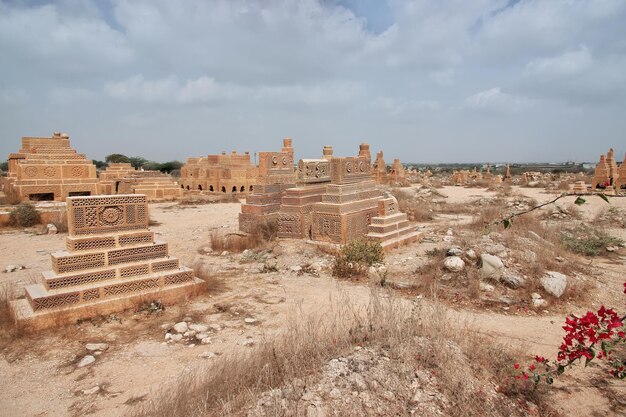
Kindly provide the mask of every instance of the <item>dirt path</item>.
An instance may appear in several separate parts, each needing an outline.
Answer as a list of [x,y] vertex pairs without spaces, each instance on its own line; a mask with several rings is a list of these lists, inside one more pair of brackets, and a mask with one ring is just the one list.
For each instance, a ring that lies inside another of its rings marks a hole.
[[[220,358],[199,358],[204,352],[221,353],[249,349],[246,345],[274,335],[282,330],[296,308],[307,314],[327,311],[335,298],[347,296],[356,305],[367,304],[371,287],[335,281],[326,270],[318,277],[290,272],[291,266],[314,261],[329,263],[329,257],[301,242],[281,241],[276,249],[279,273],[259,274],[260,262],[245,262],[240,255],[200,255],[197,249],[208,244],[210,232],[217,229],[235,230],[239,204],[234,203],[184,207],[169,203],[151,205],[151,218],[158,223],[151,228],[169,245],[171,254],[181,258],[183,264],[190,265],[197,261],[205,262],[222,283],[204,296],[180,306],[168,308],[162,314],[124,313],[108,319],[9,341],[3,339],[0,354],[0,416],[76,416],[80,415],[123,416],[136,404],[149,399],[160,386],[172,383],[185,369],[195,369]],[[450,307],[449,312],[452,321],[459,324],[469,323],[482,333],[504,344],[525,349],[530,354],[553,356],[561,338],[563,315],[542,314],[530,316],[463,310]],[[39,272],[50,268],[49,253],[64,247],[64,235],[38,236],[12,231],[0,234],[0,269],[9,264],[24,265],[27,269],[0,275],[0,283],[24,283],[35,279]],[[551,395],[566,415],[615,415],[615,398],[626,397],[623,384],[590,388],[588,375],[583,371],[569,374]],[[188,315],[196,322],[220,326],[221,330],[211,332],[212,344],[192,346],[166,343],[161,325],[181,320]],[[600,285],[589,308],[598,308],[601,301],[624,302],[620,290],[626,270],[623,259],[596,262],[597,279]],[[409,275],[422,262],[424,251],[438,244],[422,243],[400,249],[387,256],[391,268]],[[89,342],[107,342],[110,346],[91,367],[77,369],[75,363],[86,354],[85,344]],[[461,197],[454,194],[458,187],[448,187],[441,192],[455,196],[455,201],[462,202],[481,194],[480,190],[465,191]],[[603,201],[590,206],[591,210],[602,210]],[[97,386],[101,389],[95,394],[82,393]],[[252,325],[245,323],[247,316],[258,320]],[[582,311],[586,306],[571,306],[572,311]],[[550,195],[534,196],[533,189],[530,196],[539,200]],[[452,219],[441,217],[442,224]]]

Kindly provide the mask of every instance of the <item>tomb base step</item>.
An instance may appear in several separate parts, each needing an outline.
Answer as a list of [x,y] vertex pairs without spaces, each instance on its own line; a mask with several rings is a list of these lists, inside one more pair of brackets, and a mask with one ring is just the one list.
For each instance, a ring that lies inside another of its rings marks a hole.
[[193,281],[193,271],[185,266],[176,270],[160,272],[139,277],[133,277],[110,280],[51,290],[47,290],[42,283],[25,286],[25,294],[33,309],[37,311],[78,304],[89,303],[94,301],[108,299],[154,289],[162,288],[181,283]]
[[198,278],[194,278],[190,281],[165,287],[146,290],[136,293],[79,304],[51,309],[34,311],[27,299],[22,299],[11,302],[10,306],[13,318],[20,329],[29,332],[37,331],[65,324],[72,324],[79,320],[94,317],[98,315],[106,315],[130,309],[136,308],[142,304],[154,301],[158,301],[165,305],[175,304],[199,294],[203,291],[206,285],[204,281]]
[[423,233],[416,231],[407,232],[401,233],[396,232],[393,236],[385,236],[385,238],[381,238],[381,236],[372,236],[368,233],[367,237],[379,242],[384,250],[386,251],[405,245],[415,242],[423,240]]
[[124,278],[143,276],[156,273],[163,273],[167,271],[177,270],[181,267],[178,258],[170,256],[143,261],[139,261],[120,264],[104,268],[96,268],[72,272],[61,274],[57,274],[53,271],[47,271],[42,273],[44,286],[49,290],[53,290],[66,287],[72,287],[78,285],[95,285],[99,282]]

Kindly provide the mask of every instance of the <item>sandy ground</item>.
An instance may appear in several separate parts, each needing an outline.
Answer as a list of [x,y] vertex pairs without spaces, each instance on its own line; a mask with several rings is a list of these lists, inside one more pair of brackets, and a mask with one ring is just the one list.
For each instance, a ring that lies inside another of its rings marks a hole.
[[[313,261],[330,262],[330,258],[304,242],[280,241],[276,249],[279,271],[265,274],[257,272],[261,264],[243,262],[240,255],[200,255],[197,249],[208,244],[211,230],[235,231],[240,204],[232,203],[182,207],[172,203],[151,204],[151,218],[159,224],[152,228],[161,239],[169,243],[170,253],[189,266],[198,261],[208,264],[221,283],[207,294],[158,314],[125,312],[111,318],[12,340],[0,354],[0,416],[119,416],[126,415],[136,403],[147,400],[164,384],[172,384],[181,373],[219,359],[220,353],[247,349],[246,342],[257,342],[278,332],[296,311],[306,314],[325,310],[339,297],[348,296],[356,306],[366,304],[371,290],[366,283],[352,284],[334,280],[326,269],[319,277],[289,272],[291,266]],[[483,333],[512,346],[521,346],[531,354],[553,356],[561,337],[562,314],[508,315],[504,312],[461,310],[450,306],[450,315],[456,322],[469,322]],[[40,272],[50,268],[49,254],[64,247],[65,234],[37,236],[17,231],[5,231],[0,234],[0,269],[10,265],[25,266],[23,270],[0,275],[0,283],[25,283],[34,281]],[[592,415],[592,410],[604,415],[615,415],[601,390],[588,385],[583,376],[574,372],[568,381],[569,389],[562,387],[554,391],[555,403],[568,415]],[[188,316],[196,323],[217,324],[222,328],[211,334],[212,344],[190,346],[165,343],[161,325],[178,321]],[[624,258],[610,262],[594,260],[599,284],[593,300],[623,300],[620,288],[624,278]],[[439,244],[422,242],[393,251],[386,259],[391,272],[411,273],[423,260],[425,251]],[[489,195],[485,190],[447,187],[440,191],[452,202],[471,204],[472,200]],[[87,353],[84,346],[90,342],[107,342],[110,346],[91,367],[77,368],[75,363]],[[583,209],[585,218],[593,218],[607,204],[598,198],[589,198]],[[542,202],[555,197],[536,189],[522,189],[523,194]],[[456,220],[444,217],[428,226],[428,233],[449,227]],[[613,205],[626,210],[626,198],[614,200]],[[624,384],[610,387],[622,396],[626,396]],[[217,358],[207,359],[198,356],[209,351],[218,354]],[[81,391],[101,386],[97,394],[85,394]],[[251,326],[243,321],[251,316],[258,321]],[[593,307],[572,305],[570,310],[575,311]],[[575,402],[571,399],[582,395],[585,401]],[[616,229],[615,233],[623,235],[624,229]]]

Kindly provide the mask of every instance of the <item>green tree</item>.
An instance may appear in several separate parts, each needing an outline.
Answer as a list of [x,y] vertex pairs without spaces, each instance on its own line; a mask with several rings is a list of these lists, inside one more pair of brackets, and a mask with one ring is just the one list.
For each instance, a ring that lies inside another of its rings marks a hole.
[[180,170],[180,169],[183,165],[183,163],[179,161],[169,161],[164,163],[160,164],[159,170],[166,173],[170,173],[175,170]]
[[95,165],[97,169],[107,169],[105,168],[109,165],[106,162],[97,160],[92,160],[93,164]]
[[125,155],[121,154],[110,154],[105,157],[105,161],[108,163],[130,163],[130,159]]
[[132,157],[128,157],[129,161],[133,167],[133,168],[138,169],[140,168],[150,161],[142,157],[136,156]]
[[0,171],[8,171],[8,161],[0,163]]

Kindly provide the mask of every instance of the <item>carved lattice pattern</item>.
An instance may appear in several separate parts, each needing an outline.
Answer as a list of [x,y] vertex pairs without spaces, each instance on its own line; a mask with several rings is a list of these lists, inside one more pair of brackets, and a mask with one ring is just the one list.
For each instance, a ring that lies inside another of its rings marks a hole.
[[138,281],[134,281],[121,284],[112,285],[110,286],[104,287],[104,293],[106,297],[111,296],[133,292],[141,291],[157,287],[159,286],[159,280],[155,278],[156,279],[151,279]]
[[72,293],[35,299],[32,304],[33,310],[37,311],[37,310],[53,308],[74,304],[80,303],[80,296],[78,292],[75,293]]
[[103,270],[105,271],[100,271],[65,277],[61,277],[49,280],[48,281],[48,288],[53,289],[68,287],[90,283],[100,281],[112,279],[116,279],[116,274],[115,270]]
[[152,259],[156,257],[167,256],[167,244],[156,244],[154,245],[141,247],[129,248],[111,251],[108,255],[109,264],[111,265],[140,260]]

